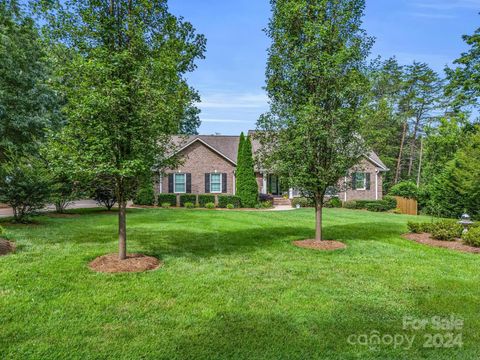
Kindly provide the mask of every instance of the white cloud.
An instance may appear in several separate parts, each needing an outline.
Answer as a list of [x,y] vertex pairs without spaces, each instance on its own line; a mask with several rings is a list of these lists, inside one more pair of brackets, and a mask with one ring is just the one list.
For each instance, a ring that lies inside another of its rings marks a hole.
[[415,1],[411,4],[415,6],[415,7],[434,10],[439,11],[444,11],[458,9],[471,9],[480,10],[480,0],[424,0],[422,1]]
[[206,95],[202,96],[202,100],[197,106],[202,109],[227,108],[231,109],[258,108],[264,108],[268,106],[268,97],[263,93],[249,93],[237,94],[223,93],[219,94],[214,94]]
[[430,19],[453,19],[458,17],[452,14],[432,13],[428,13],[415,12],[409,14],[415,17]]
[[201,118],[202,123],[250,123],[248,124],[254,123],[254,122],[246,120],[228,119],[221,119],[205,118]]

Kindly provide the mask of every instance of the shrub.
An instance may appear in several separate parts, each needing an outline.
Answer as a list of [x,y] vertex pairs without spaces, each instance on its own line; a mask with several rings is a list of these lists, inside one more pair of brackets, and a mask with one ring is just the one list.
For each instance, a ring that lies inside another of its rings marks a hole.
[[207,203],[205,204],[205,208],[209,209],[213,209],[215,208],[215,204],[212,202]]
[[135,205],[142,205],[151,206],[155,204],[155,195],[153,187],[150,183],[149,185],[143,187],[138,190],[135,197],[133,201]]
[[383,199],[384,202],[386,202],[388,209],[389,210],[393,210],[397,208],[397,201],[394,197],[390,196],[385,196]]
[[389,195],[402,197],[412,199],[418,199],[418,189],[415,183],[411,181],[405,181],[397,184],[393,186],[390,190]]
[[241,201],[240,197],[236,196],[220,195],[218,197],[218,207],[221,208],[226,208],[228,204],[231,204],[235,206],[233,207],[240,208],[241,206]]
[[427,222],[408,222],[407,224],[408,228],[411,233],[430,233],[432,232],[434,227],[435,227],[435,223]]
[[0,226],[0,237],[3,236],[5,236],[6,232],[4,228],[5,227]]
[[273,208],[273,202],[269,201],[259,202],[260,208],[267,209]]
[[260,202],[271,201],[273,204],[274,197],[272,195],[268,194],[259,194],[259,200]]
[[235,206],[232,204],[228,204],[227,203],[226,208],[232,210],[230,209],[235,209]]
[[188,209],[190,209],[195,208],[195,204],[191,202],[185,202],[184,207]]
[[294,208],[299,204],[301,208],[306,207],[312,207],[314,206],[311,200],[307,198],[303,197],[296,197],[292,199],[291,203]]
[[454,220],[448,220],[435,223],[431,232],[432,238],[439,240],[448,241],[453,241],[458,238],[462,237],[463,227]]
[[101,206],[106,207],[109,212],[115,204],[116,200],[115,191],[111,188],[102,186],[95,189],[92,197],[94,201],[95,201]]
[[477,226],[472,228],[467,232],[462,235],[462,238],[466,244],[476,247],[480,247],[480,227]]
[[192,194],[183,194],[179,196],[180,198],[180,206],[185,206],[186,203],[193,203],[195,206],[196,202],[196,195]]
[[332,197],[325,203],[325,207],[330,208],[340,208],[342,207],[342,203],[340,199],[337,197]]
[[366,210],[374,212],[385,212],[390,210],[388,202],[384,201],[374,201],[376,202],[371,202],[366,204]]
[[215,201],[215,196],[213,195],[199,195],[198,198],[198,203],[200,207],[206,207],[206,204],[209,203],[214,203]]
[[177,202],[177,198],[175,194],[159,194],[157,200],[158,204],[161,204],[161,207],[165,207],[163,205],[168,202],[169,206],[176,206]]
[[15,222],[25,222],[29,216],[34,214],[39,210],[45,207],[50,198],[52,190],[52,178],[50,174],[40,161],[33,158],[12,158],[0,166],[0,202],[8,204],[13,210]]
[[164,208],[169,208],[171,207],[171,203],[169,202],[163,202],[162,204],[161,202],[161,207]]
[[343,207],[349,209],[357,209],[357,202],[355,201],[346,201],[345,203],[344,201]]

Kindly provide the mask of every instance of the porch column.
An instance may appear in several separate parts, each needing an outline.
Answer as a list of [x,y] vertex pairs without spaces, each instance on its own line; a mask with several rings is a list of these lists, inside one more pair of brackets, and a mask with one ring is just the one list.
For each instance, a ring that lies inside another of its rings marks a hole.
[[233,175],[233,182],[232,187],[233,191],[233,195],[236,195],[236,174],[234,170]]
[[162,194],[163,192],[163,177],[162,173],[159,173],[159,186],[158,191],[159,189],[159,194]]
[[289,188],[289,199],[293,199],[293,188]]
[[377,168],[375,171],[375,199],[378,200],[378,175],[379,171]]
[[267,178],[268,174],[264,172],[263,174],[262,172],[262,194],[267,194]]

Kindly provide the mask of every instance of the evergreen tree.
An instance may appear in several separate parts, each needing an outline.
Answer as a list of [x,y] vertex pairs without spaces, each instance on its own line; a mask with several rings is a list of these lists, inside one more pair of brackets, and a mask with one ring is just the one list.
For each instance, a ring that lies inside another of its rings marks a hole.
[[240,174],[237,173],[237,195],[239,196],[244,207],[254,207],[258,202],[258,186],[255,174],[251,140],[248,135],[243,141],[243,144],[241,148],[240,160],[237,169],[241,168]]

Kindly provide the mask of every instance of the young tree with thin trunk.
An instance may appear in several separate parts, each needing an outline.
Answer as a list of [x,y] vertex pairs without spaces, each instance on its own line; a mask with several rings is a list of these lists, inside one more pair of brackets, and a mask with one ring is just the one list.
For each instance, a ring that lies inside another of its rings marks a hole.
[[139,179],[148,174],[167,157],[171,134],[179,132],[184,124],[186,113],[191,110],[194,91],[187,84],[184,75],[195,69],[194,59],[203,57],[205,42],[204,36],[196,35],[192,25],[169,14],[166,0],[86,0],[71,0],[54,3],[38,1],[39,8],[49,25],[50,36],[57,41],[54,47],[57,52],[59,87],[66,99],[64,111],[68,124],[57,138],[56,145],[60,155],[71,158],[72,168],[96,178],[111,178],[114,184],[116,198],[119,208],[118,226],[119,238],[119,259],[125,259],[127,255],[126,242],[126,203],[134,195]]
[[262,161],[263,165],[288,180],[290,186],[300,189],[303,194],[314,201],[316,213],[316,241],[322,240],[322,212],[327,189],[338,184],[339,180],[356,164],[364,153],[363,142],[359,135],[361,127],[361,114],[368,90],[368,84],[365,74],[365,64],[372,42],[361,27],[365,4],[364,0],[271,0],[273,15],[266,32],[272,40],[267,67],[267,90],[271,104],[270,112],[262,116],[258,122],[258,137],[263,145]]

